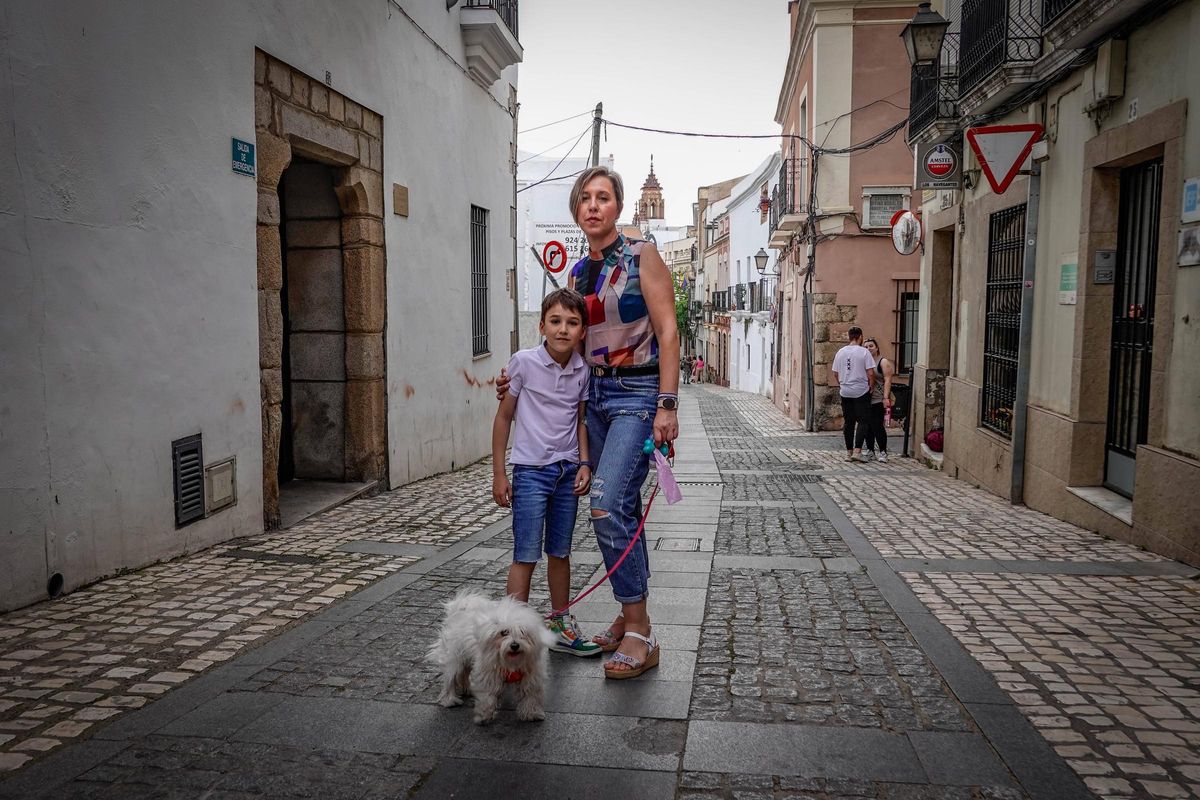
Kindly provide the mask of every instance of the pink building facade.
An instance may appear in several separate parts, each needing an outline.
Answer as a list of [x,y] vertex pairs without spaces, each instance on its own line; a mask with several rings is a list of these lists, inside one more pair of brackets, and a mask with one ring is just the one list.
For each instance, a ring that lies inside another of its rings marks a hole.
[[[782,132],[783,165],[772,194],[770,246],[777,250],[780,273],[774,394],[775,405],[815,430],[840,428],[842,422],[838,388],[830,385],[829,364],[853,324],[878,341],[884,355],[895,362],[898,372],[907,373],[915,360],[920,268],[919,256],[899,256],[890,241],[890,220],[897,210],[912,207],[913,159],[903,137],[910,69],[897,36],[915,12],[915,4],[880,0],[866,4],[844,0],[796,0],[790,3],[791,46],[776,113]],[[897,126],[895,134],[865,149],[857,148]]]

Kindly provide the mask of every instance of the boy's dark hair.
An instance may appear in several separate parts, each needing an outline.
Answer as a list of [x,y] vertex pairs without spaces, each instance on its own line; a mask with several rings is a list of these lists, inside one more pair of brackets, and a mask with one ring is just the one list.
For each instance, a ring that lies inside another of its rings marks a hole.
[[857,326],[853,326],[849,328],[848,335],[849,340],[859,339],[863,336],[863,332],[861,328]]
[[547,314],[551,308],[557,305],[579,314],[584,326],[588,325],[588,317],[585,299],[579,292],[568,288],[561,288],[550,293],[542,300],[540,321],[544,322]]

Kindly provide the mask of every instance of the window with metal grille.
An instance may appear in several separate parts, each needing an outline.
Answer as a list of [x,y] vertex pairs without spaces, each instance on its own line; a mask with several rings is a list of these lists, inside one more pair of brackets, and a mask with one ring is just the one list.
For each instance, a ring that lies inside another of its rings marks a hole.
[[172,442],[173,485],[176,527],[181,527],[204,517],[204,495],[203,462],[201,434],[196,434]]
[[917,356],[917,340],[919,305],[919,280],[896,280],[896,338],[893,343],[896,356],[895,369],[897,373],[904,374],[911,372]]
[[1022,204],[990,215],[986,295],[986,310],[984,340],[984,361],[980,425],[1011,438],[1018,360],[1025,222],[1026,205]]
[[471,300],[473,356],[489,354],[488,319],[488,210],[472,205],[471,210]]

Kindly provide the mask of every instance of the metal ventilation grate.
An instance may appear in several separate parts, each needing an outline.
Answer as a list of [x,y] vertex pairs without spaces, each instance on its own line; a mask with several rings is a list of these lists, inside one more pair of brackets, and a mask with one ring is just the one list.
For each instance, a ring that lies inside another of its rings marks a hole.
[[204,496],[203,463],[201,435],[196,434],[172,442],[173,482],[176,526],[181,527],[204,517]]

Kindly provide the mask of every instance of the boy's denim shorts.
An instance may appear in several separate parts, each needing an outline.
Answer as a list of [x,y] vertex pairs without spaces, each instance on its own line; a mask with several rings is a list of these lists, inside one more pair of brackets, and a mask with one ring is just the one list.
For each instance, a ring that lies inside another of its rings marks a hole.
[[574,494],[574,484],[579,464],[563,460],[542,466],[512,465],[514,562],[533,563],[540,560],[543,552],[556,558],[566,558],[570,554],[579,498]]

